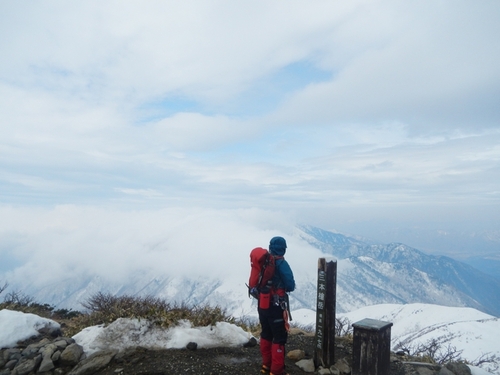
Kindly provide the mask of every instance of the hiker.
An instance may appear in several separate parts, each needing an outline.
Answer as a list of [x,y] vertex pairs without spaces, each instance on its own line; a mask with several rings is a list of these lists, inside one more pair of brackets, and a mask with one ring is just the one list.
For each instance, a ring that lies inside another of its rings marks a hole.
[[275,257],[275,271],[270,283],[269,308],[258,308],[259,319],[262,329],[260,343],[260,349],[262,357],[262,366],[261,373],[275,375],[286,375],[285,370],[285,345],[287,341],[289,324],[288,323],[288,316],[289,310],[287,293],[292,292],[295,288],[295,283],[292,271],[287,261],[283,258],[287,247],[284,237],[274,237],[270,240],[269,249],[269,253]]

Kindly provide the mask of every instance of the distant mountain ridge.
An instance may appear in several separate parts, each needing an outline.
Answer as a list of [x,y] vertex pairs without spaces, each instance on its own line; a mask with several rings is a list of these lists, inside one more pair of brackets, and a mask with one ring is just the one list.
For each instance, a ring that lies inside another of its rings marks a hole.
[[[339,262],[339,285],[355,294],[359,294],[352,286],[354,285],[361,290],[368,291],[368,295],[378,295],[392,301],[386,301],[380,303],[407,303],[420,302],[453,305],[453,300],[465,306],[474,308],[496,316],[500,316],[500,281],[482,272],[471,266],[446,256],[438,256],[430,255],[400,243],[392,243],[385,245],[368,243],[355,238],[309,226],[301,225],[301,229],[304,233],[303,239],[323,252],[337,258]],[[398,290],[397,284],[406,285],[408,293]],[[343,267],[342,264],[347,262],[356,267]],[[381,280],[386,282],[380,285]]]
[[[500,281],[477,270],[473,267],[444,256],[432,256],[400,243],[377,244],[359,237],[349,236],[310,226],[300,225],[288,237],[294,244],[295,255],[300,252],[301,259],[308,259],[307,266],[298,262],[292,264],[296,278],[297,289],[291,295],[290,301],[292,310],[305,309],[315,310],[316,299],[317,271],[314,267],[318,255],[335,257],[338,262],[337,291],[337,312],[347,312],[375,304],[391,304],[426,303],[446,306],[471,307],[495,316],[500,316]],[[255,301],[248,297],[245,284],[248,280],[249,260],[245,254],[240,263],[228,269],[228,275],[215,274],[203,277],[195,275],[176,276],[154,272],[146,269],[138,269],[119,280],[99,275],[81,274],[69,276],[60,282],[43,285],[26,285],[21,281],[8,280],[13,290],[21,290],[38,301],[51,304],[61,308],[81,309],[81,303],[97,292],[107,292],[117,295],[153,295],[177,303],[218,305],[226,308],[228,312],[238,317],[256,315]],[[183,257],[182,252],[176,252],[176,256]],[[193,259],[184,259],[188,264]]]
[[497,254],[489,254],[481,256],[475,256],[464,259],[464,263],[468,264],[481,271],[493,277],[498,280],[500,280],[500,254],[496,253]]

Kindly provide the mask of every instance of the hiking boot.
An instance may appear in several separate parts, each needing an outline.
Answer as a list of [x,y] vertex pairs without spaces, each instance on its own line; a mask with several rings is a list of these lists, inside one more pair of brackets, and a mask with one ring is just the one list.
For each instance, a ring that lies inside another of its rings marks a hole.
[[261,374],[265,374],[269,375],[270,373],[270,368],[264,365],[262,365],[260,372]]

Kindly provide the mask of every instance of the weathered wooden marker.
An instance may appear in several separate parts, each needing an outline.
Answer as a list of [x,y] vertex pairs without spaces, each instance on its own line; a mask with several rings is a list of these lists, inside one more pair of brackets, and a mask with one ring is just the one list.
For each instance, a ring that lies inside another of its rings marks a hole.
[[391,328],[394,323],[367,318],[353,324],[354,331],[353,334],[353,362],[352,375],[385,375],[389,374],[390,368],[390,356]]
[[336,304],[337,263],[336,258],[318,258],[318,265],[317,301],[316,312],[316,324],[315,341],[314,362],[316,367],[321,366],[328,368],[334,364],[335,334]]

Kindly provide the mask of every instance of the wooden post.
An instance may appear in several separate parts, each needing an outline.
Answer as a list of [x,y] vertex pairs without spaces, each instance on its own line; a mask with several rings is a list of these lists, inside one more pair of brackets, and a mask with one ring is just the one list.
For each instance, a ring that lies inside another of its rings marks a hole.
[[353,334],[353,362],[352,375],[384,375],[389,374],[390,368],[390,356],[391,328],[394,323],[367,318],[353,324],[354,331]]
[[335,335],[336,299],[337,265],[336,258],[318,258],[318,265],[317,303],[316,308],[316,325],[315,342],[314,361],[316,367],[321,366],[328,368],[334,364]]

